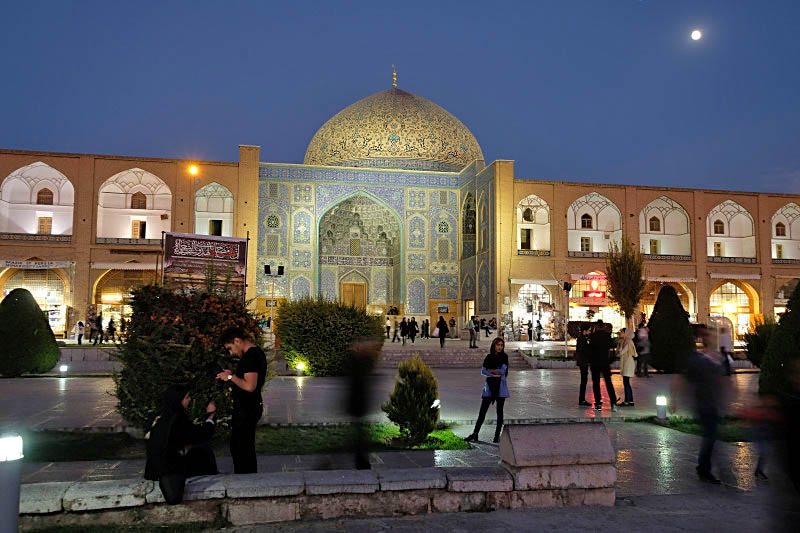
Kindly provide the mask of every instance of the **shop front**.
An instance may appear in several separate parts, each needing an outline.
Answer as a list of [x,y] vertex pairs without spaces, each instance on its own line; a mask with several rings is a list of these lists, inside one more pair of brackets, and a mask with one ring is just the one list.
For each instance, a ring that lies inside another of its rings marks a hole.
[[569,321],[594,321],[601,320],[606,323],[610,323],[615,331],[625,327],[625,319],[618,308],[614,305],[608,297],[608,283],[605,274],[598,272],[591,272],[587,274],[573,274],[569,302]]
[[696,283],[696,278],[648,278],[648,280],[641,298],[639,308],[646,320],[651,317],[660,291],[664,287],[668,285],[674,289],[684,310],[689,314],[691,322],[695,322],[696,312],[694,295],[692,291]]
[[47,314],[50,326],[54,334],[58,337],[65,336],[68,325],[67,315],[68,307],[66,297],[68,293],[69,280],[66,273],[63,269],[69,267],[70,262],[6,261],[3,266],[9,267],[0,276],[0,288],[3,298],[16,288],[23,288],[30,292],[41,310]]
[[750,329],[752,321],[755,317],[757,306],[757,293],[748,283],[738,280],[725,280],[711,292],[709,303],[710,317],[723,317],[729,320],[733,327],[732,337],[736,340],[742,340],[744,335]]
[[799,278],[785,278],[781,279],[778,279],[776,284],[778,287],[775,294],[774,305],[774,317],[776,321],[787,311],[788,302],[798,284]]
[[[109,270],[97,280],[94,295],[94,315],[98,313],[102,314],[104,330],[108,325],[109,321],[113,318],[119,332],[121,319],[129,320],[132,310],[131,305],[131,293],[136,288],[148,284],[154,283],[156,279],[155,265],[139,263],[123,263],[112,265],[118,267]],[[113,266],[95,263],[92,268],[100,266]]]
[[512,308],[513,317],[517,318],[519,323],[515,326],[520,329],[524,338],[527,338],[527,325],[530,320],[532,326],[534,336],[538,321],[542,326],[542,334],[540,340],[553,340],[557,338],[559,329],[556,320],[556,313],[551,292],[559,289],[554,285],[549,287],[545,286],[546,282],[538,283],[534,281],[522,285],[519,289],[516,303]]

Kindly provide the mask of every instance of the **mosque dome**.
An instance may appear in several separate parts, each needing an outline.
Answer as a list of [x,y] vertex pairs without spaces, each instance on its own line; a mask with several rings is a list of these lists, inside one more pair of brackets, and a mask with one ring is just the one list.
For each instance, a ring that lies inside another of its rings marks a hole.
[[461,121],[441,107],[424,98],[396,88],[392,88],[369,96],[343,109],[326,122],[312,137],[305,155],[304,163],[310,165],[321,165],[444,171],[458,171],[476,159],[483,159],[482,151],[475,137]]

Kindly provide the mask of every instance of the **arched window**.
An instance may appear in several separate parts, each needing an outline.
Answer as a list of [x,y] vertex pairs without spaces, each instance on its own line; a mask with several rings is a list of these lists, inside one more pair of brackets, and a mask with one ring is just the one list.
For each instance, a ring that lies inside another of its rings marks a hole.
[[37,192],[37,204],[42,205],[52,205],[54,196],[52,191],[48,188],[44,188]]
[[523,221],[528,222],[533,222],[533,213],[531,209],[532,208],[525,208],[522,215]]
[[786,235],[786,226],[782,222],[778,222],[775,226],[775,235],[785,237]]
[[654,216],[649,219],[649,230],[654,232],[658,232],[661,231],[660,225],[660,221],[661,220]]
[[137,192],[132,195],[131,200],[131,209],[146,209],[146,197],[142,192]]
[[592,218],[592,216],[588,214],[583,214],[581,217],[581,228],[584,229],[592,229],[593,225]]
[[714,234],[719,235],[725,234],[724,233],[724,224],[721,220],[717,219],[718,220],[715,220],[713,224],[713,228]]

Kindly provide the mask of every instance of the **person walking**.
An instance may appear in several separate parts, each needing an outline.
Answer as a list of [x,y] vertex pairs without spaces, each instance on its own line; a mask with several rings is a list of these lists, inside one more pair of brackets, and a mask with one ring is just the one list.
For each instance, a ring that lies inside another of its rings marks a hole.
[[93,345],[96,345],[103,342],[103,331],[102,318],[102,314],[98,314],[95,318],[95,325],[94,323],[95,335]]
[[392,341],[392,343],[399,341],[399,335],[400,329],[399,324],[395,318],[394,323],[394,331]]
[[83,322],[79,321],[77,324],[77,344],[80,345],[82,344],[82,339],[84,335],[85,331],[85,326]]
[[492,442],[498,443],[503,425],[503,411],[505,399],[510,396],[507,385],[508,363],[508,358],[504,350],[505,341],[498,337],[492,341],[489,353],[484,360],[481,372],[486,378],[482,392],[482,399],[478,418],[472,434],[465,438],[465,441],[472,442],[478,441],[480,429],[485,419],[486,414],[491,404],[496,402],[497,415],[495,435]]
[[601,375],[604,380],[611,407],[612,413],[617,411],[616,401],[617,400],[611,378],[610,371],[609,352],[614,345],[609,332],[604,326],[602,320],[598,320],[589,339],[590,367],[592,379],[594,398],[594,409],[599,412],[602,408],[602,398],[600,388],[600,383]]
[[457,335],[456,321],[454,317],[451,317],[449,321],[449,330],[450,338],[455,338],[459,335]]
[[429,321],[428,319],[424,319],[421,326],[421,338],[425,338],[428,339],[429,337]]
[[580,373],[579,406],[591,406],[592,404],[585,399],[588,379],[590,355],[589,338],[592,328],[590,324],[583,324],[579,335],[576,342],[576,363],[580,370]]
[[475,338],[475,334],[473,322],[475,317],[473,316],[468,319],[465,326],[469,333],[469,348],[477,348]]
[[419,328],[417,323],[415,317],[411,317],[408,328],[410,341],[413,345],[415,342],[415,338],[419,332]]
[[449,331],[448,325],[444,318],[440,314],[440,317],[436,325],[437,330],[440,343],[440,348],[442,349],[444,348],[445,340]]
[[481,318],[480,321],[480,330],[485,332],[486,337],[489,337],[487,326],[487,323],[485,318]]
[[536,326],[535,331],[536,329],[536,340],[541,342],[542,338],[542,332],[543,328],[541,324],[540,320],[537,320]]
[[116,342],[116,327],[114,322],[113,317],[109,320],[106,331],[107,335],[107,339],[108,339],[112,342]]
[[534,341],[533,334],[533,329],[532,320],[529,320],[527,324],[527,330],[528,340],[532,342]]
[[630,378],[635,374],[637,353],[633,343],[633,334],[624,328],[619,332],[620,343],[617,349],[617,353],[620,360],[620,372],[623,378],[624,396],[624,400],[618,403],[619,406],[632,407],[634,406],[633,394],[630,382]]
[[723,326],[720,330],[719,339],[719,349],[724,358],[723,363],[726,371],[726,375],[731,375],[732,373],[731,369],[732,353],[732,339],[730,331],[727,327]]
[[403,317],[400,323],[400,334],[402,341],[402,345],[405,345],[406,341],[406,337],[407,337],[409,332],[408,323],[405,317]]
[[222,333],[221,342],[231,355],[240,358],[235,371],[225,369],[216,375],[216,379],[233,384],[233,409],[231,427],[230,448],[235,474],[256,473],[258,469],[255,448],[255,434],[256,426],[263,413],[263,404],[261,392],[266,378],[267,364],[266,356],[262,349],[251,342],[249,335],[241,327],[230,327]]
[[475,348],[477,348],[477,342],[480,336],[480,325],[479,320],[477,316],[473,316],[473,322],[472,326],[475,337],[474,344],[475,342]]
[[641,377],[650,378],[648,369],[650,348],[649,333],[648,329],[642,321],[637,331],[635,339],[637,340],[636,347],[638,355],[636,369],[636,375]]
[[387,317],[385,324],[386,332],[386,338],[389,339],[390,339],[391,322],[389,318]]

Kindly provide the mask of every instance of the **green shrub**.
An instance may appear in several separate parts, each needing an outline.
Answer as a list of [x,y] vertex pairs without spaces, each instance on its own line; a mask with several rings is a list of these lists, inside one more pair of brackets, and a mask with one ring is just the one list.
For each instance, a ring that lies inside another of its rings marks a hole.
[[775,394],[785,400],[797,396],[797,386],[793,383],[800,371],[800,320],[800,284],[798,284],[789,300],[786,311],[781,318],[777,327],[771,337],[762,362],[759,380],[759,394]]
[[[281,353],[290,368],[295,368],[297,363],[303,361],[306,365],[305,373],[316,376],[337,376],[350,374],[351,365],[351,348],[356,340],[366,338],[374,340],[380,348],[385,337],[385,331],[380,317],[368,315],[365,310],[333,301],[318,298],[297,300],[285,303],[279,307],[275,326]],[[378,358],[379,350],[373,355],[373,363]]]
[[688,318],[688,314],[684,309],[676,292],[672,286],[666,285],[660,291],[648,324],[650,345],[650,364],[657,369],[670,373],[681,369],[686,357],[695,350],[695,341]]
[[762,321],[758,321],[752,331],[747,332],[744,336],[746,343],[748,359],[756,366],[760,367],[767,349],[771,337],[777,329],[777,324],[773,319],[769,319]]
[[11,291],[0,304],[0,376],[15,377],[25,373],[44,373],[50,371],[60,360],[60,352],[46,314],[41,310],[30,292],[22,288],[18,288]]
[[230,326],[239,326],[251,335],[255,344],[261,346],[263,333],[258,319],[246,306],[240,296],[221,292],[181,292],[154,285],[147,285],[133,290],[132,311],[125,341],[114,354],[123,364],[122,370],[114,376],[115,394],[118,399],[117,410],[128,423],[137,428],[147,428],[158,413],[163,392],[171,384],[185,384],[189,386],[192,399],[190,418],[201,418],[207,404],[212,399],[217,405],[220,423],[225,426],[230,418],[232,403],[230,388],[214,378],[222,368],[234,369],[239,359],[229,356],[220,342],[220,334]]
[[433,405],[438,396],[438,388],[437,381],[431,370],[427,367],[417,353],[411,358],[404,361],[399,365],[394,390],[387,401],[382,405],[382,409],[390,420],[399,426],[401,434],[414,445],[424,442],[430,432],[435,429],[439,418],[439,408]]

